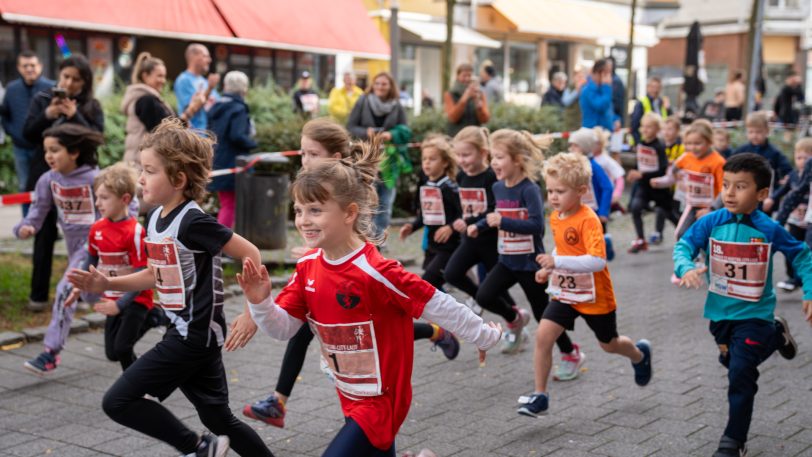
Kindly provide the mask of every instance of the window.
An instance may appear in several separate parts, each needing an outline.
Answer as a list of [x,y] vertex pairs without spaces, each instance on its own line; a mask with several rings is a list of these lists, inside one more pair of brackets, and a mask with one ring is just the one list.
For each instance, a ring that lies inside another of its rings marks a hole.
[[294,55],[292,51],[276,50],[275,53],[275,71],[274,78],[277,84],[285,90],[289,90],[295,85],[295,80],[293,75],[294,69]]
[[0,66],[0,81],[2,81],[6,84],[19,76],[16,70],[16,57],[14,54],[14,38],[13,27],[2,26],[0,29],[0,62],[3,62]]
[[272,51],[268,49],[255,49],[254,62],[254,84],[265,85],[272,76]]
[[537,64],[538,54],[536,44],[515,43],[511,43],[509,47],[510,92],[524,93],[536,91]]

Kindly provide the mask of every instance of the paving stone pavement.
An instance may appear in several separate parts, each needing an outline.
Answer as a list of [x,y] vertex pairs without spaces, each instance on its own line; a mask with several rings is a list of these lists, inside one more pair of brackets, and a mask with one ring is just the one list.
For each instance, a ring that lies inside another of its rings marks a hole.
[[[474,347],[465,344],[457,360],[448,362],[425,342],[416,343],[413,405],[396,441],[399,452],[431,448],[440,456],[619,456],[711,456],[723,429],[726,416],[726,371],[717,363],[717,351],[702,315],[703,292],[679,290],[669,283],[671,242],[635,256],[621,252],[610,266],[619,305],[619,331],[635,339],[645,337],[653,343],[655,377],[645,389],[634,386],[630,364],[620,357],[603,354],[585,324],[579,320],[574,337],[588,355],[586,369],[577,381],[551,384],[551,407],[549,415],[537,420],[516,415],[516,398],[533,389],[532,348],[514,356],[491,353],[485,368],[479,368]],[[176,450],[114,423],[100,409],[102,395],[120,373],[119,364],[105,361],[102,332],[92,331],[71,338],[63,355],[61,368],[49,378],[41,379],[23,372],[22,363],[42,350],[37,343],[0,354],[0,456],[177,456]],[[788,362],[776,354],[763,364],[750,441],[750,456],[812,456],[812,398],[809,381],[812,377],[812,333],[802,319],[799,293],[780,293],[779,313],[786,316],[800,346],[798,357]],[[343,422],[334,389],[318,369],[317,348],[313,345],[289,406],[284,430],[250,421],[277,456],[319,456]],[[246,349],[224,355],[233,409],[238,417],[243,404],[263,397],[274,388],[285,344],[259,334]],[[177,391],[164,404],[195,430],[204,430],[189,402]],[[628,222],[619,220],[612,225],[619,251],[630,239]],[[153,329],[136,347],[143,353],[162,336]],[[232,298],[227,305],[231,317],[241,308],[241,298]],[[784,271],[781,255],[777,255],[775,279],[783,279]],[[518,287],[511,291],[523,306],[528,306]]]

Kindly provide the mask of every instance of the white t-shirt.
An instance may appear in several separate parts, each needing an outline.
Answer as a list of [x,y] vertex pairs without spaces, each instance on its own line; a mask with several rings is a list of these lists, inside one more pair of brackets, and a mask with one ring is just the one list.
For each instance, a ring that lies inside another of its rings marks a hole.
[[612,182],[613,183],[619,178],[623,177],[626,173],[624,168],[616,161],[612,157],[605,153],[593,157],[594,159],[601,167],[607,174]]

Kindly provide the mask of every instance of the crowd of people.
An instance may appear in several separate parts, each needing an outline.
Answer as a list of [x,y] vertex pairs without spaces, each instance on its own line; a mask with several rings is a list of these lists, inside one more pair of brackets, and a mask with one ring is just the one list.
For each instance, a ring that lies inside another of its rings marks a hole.
[[[631,184],[628,206],[637,236],[627,252],[635,256],[662,242],[666,220],[675,225],[673,284],[708,289],[704,311],[729,379],[729,418],[714,457],[744,456],[758,384],[758,366],[774,352],[792,360],[797,350],[787,319],[776,315],[771,258],[777,250],[785,255],[788,279],[776,285],[787,292],[802,288],[804,318],[812,323],[812,210],[808,210],[812,167],[812,139],[797,141],[793,166],[769,140],[769,117],[760,111],[746,117],[747,143],[732,149],[727,131],[702,118],[684,126],[661,94],[662,82],[653,76],[631,114],[635,167],[626,171],[610,154],[609,135],[623,123],[625,98],[611,60],[598,60],[587,77],[576,75],[570,87],[564,73],[556,73],[543,103],[566,109],[578,103],[583,125],[568,137],[568,151],[553,153],[551,137],[508,128],[488,132],[489,104],[499,100],[492,67],[482,67],[483,82],[473,80],[473,66],[461,64],[443,102],[449,131],[426,136],[420,144],[419,182],[414,191],[414,218],[397,231],[401,239],[418,234],[425,254],[420,276],[380,252],[389,228],[395,183],[414,166],[404,150],[412,138],[396,81],[386,72],[374,76],[367,92],[355,87],[352,73],[329,96],[331,119],[317,117],[319,100],[305,71],[293,96],[297,111],[309,119],[301,131],[301,167],[290,189],[296,227],[304,243],[290,251],[299,260],[286,287],[274,292],[258,248],[231,230],[234,219],[234,176],[209,179],[210,170],[233,167],[236,156],[256,148],[247,103],[248,77],[234,70],[223,77],[207,73],[211,59],[205,46],[192,43],[186,51],[187,68],[175,81],[176,111],[161,98],[167,72],[163,61],[147,54],[140,55],[120,109],[127,115],[126,153],[122,162],[99,171],[97,150],[103,142],[104,120],[87,60],[78,54],[62,61],[56,84],[41,77],[35,54],[23,53],[18,60],[21,79],[9,85],[3,107],[4,126],[13,140],[22,187],[37,196],[14,229],[15,237],[35,239],[31,309],[47,307],[51,261],[58,223],[68,246],[69,264],[57,288],[42,352],[24,367],[41,376],[57,370],[75,310],[83,303],[106,315],[105,348],[108,359],[119,362],[123,372],[105,394],[101,407],[113,421],[171,445],[185,456],[224,456],[229,448],[244,456],[273,455],[254,429],[231,414],[222,352],[242,349],[259,330],[288,343],[274,392],[242,408],[245,417],[283,428],[293,388],[314,336],[321,347],[322,365],[336,387],[345,422],[324,451],[325,456],[395,456],[395,439],[410,409],[414,340],[427,340],[450,360],[460,355],[460,339],[478,347],[480,365],[493,347],[509,357],[534,341],[533,382],[519,398],[518,414],[535,418],[551,410],[550,380],[576,381],[587,357],[571,333],[578,318],[584,319],[604,352],[621,356],[633,367],[628,381],[644,388],[653,379],[653,347],[649,339],[625,337],[617,326],[617,301],[608,265],[616,255],[607,227],[623,212],[624,184]],[[230,325],[225,320],[222,257],[234,258],[243,269],[235,276],[247,299],[243,311]],[[188,428],[161,402],[179,388],[193,405],[209,432],[199,434]],[[132,349],[146,331],[167,324],[165,338],[138,358]],[[217,192],[221,207],[216,219],[198,205],[208,192]],[[654,210],[655,232],[646,239],[643,216]],[[509,292],[518,283],[531,309],[525,309]],[[467,296],[463,303],[444,291],[448,284]],[[500,324],[484,320],[485,310],[505,320]],[[546,226],[552,231],[553,247],[543,245]],[[533,339],[527,329],[532,317],[538,323]],[[796,104],[796,92],[782,97]]]

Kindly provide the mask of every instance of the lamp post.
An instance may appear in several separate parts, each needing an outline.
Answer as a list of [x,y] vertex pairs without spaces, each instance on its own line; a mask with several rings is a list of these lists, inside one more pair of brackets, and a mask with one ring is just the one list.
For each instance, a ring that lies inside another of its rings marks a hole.
[[400,34],[398,22],[399,0],[391,0],[390,5],[390,47],[390,72],[397,82],[398,78],[399,62],[400,40]]

